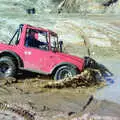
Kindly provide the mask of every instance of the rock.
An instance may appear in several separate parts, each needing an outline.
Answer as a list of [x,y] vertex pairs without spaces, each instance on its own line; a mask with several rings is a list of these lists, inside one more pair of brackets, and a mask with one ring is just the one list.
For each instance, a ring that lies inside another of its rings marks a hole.
[[73,115],[77,112],[69,112],[68,115],[69,116]]

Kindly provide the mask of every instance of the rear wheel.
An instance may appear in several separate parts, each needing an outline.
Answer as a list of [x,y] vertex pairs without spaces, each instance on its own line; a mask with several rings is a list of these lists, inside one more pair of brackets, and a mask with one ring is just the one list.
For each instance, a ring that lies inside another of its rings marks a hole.
[[17,68],[15,64],[13,59],[11,57],[5,56],[3,57],[1,57],[0,60],[0,78],[13,77],[17,74],[16,73]]
[[67,66],[62,66],[57,69],[54,76],[54,80],[60,80],[65,78],[74,76],[78,74],[78,73],[77,69],[70,66],[65,65]]

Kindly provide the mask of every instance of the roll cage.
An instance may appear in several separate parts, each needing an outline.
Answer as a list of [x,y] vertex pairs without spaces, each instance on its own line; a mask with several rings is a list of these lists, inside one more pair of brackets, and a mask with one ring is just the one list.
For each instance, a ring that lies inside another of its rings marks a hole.
[[40,33],[40,31],[44,33],[46,33],[46,42],[48,42],[48,46],[49,50],[56,51],[60,51],[58,52],[62,51],[60,49],[61,47],[58,40],[58,35],[54,32],[50,30],[39,27],[38,28],[33,26],[24,24],[20,24],[18,29],[16,31],[13,36],[10,40],[8,44],[11,45],[15,45],[19,44],[19,42],[20,38],[19,40],[22,31],[24,28],[23,26],[27,26],[25,28],[28,29],[32,29],[36,31],[39,31]]

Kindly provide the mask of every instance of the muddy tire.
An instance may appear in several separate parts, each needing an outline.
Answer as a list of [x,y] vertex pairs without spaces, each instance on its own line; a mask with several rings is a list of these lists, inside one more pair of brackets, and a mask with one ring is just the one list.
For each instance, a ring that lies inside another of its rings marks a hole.
[[78,73],[77,69],[70,66],[63,66],[59,67],[56,71],[54,75],[54,80],[60,80],[65,78],[74,76],[78,74]]
[[1,57],[0,60],[0,78],[14,77],[15,77],[17,68],[15,64],[13,59],[11,57],[5,56],[3,57]]

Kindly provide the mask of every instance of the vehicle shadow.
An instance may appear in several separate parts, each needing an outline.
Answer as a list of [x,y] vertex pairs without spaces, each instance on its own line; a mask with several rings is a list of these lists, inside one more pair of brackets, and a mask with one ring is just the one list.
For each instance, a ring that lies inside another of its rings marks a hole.
[[36,79],[34,78],[43,79],[51,79],[51,77],[50,76],[37,73],[28,71],[26,70],[22,70],[20,71],[19,71],[17,76],[16,79],[18,80],[31,79]]

